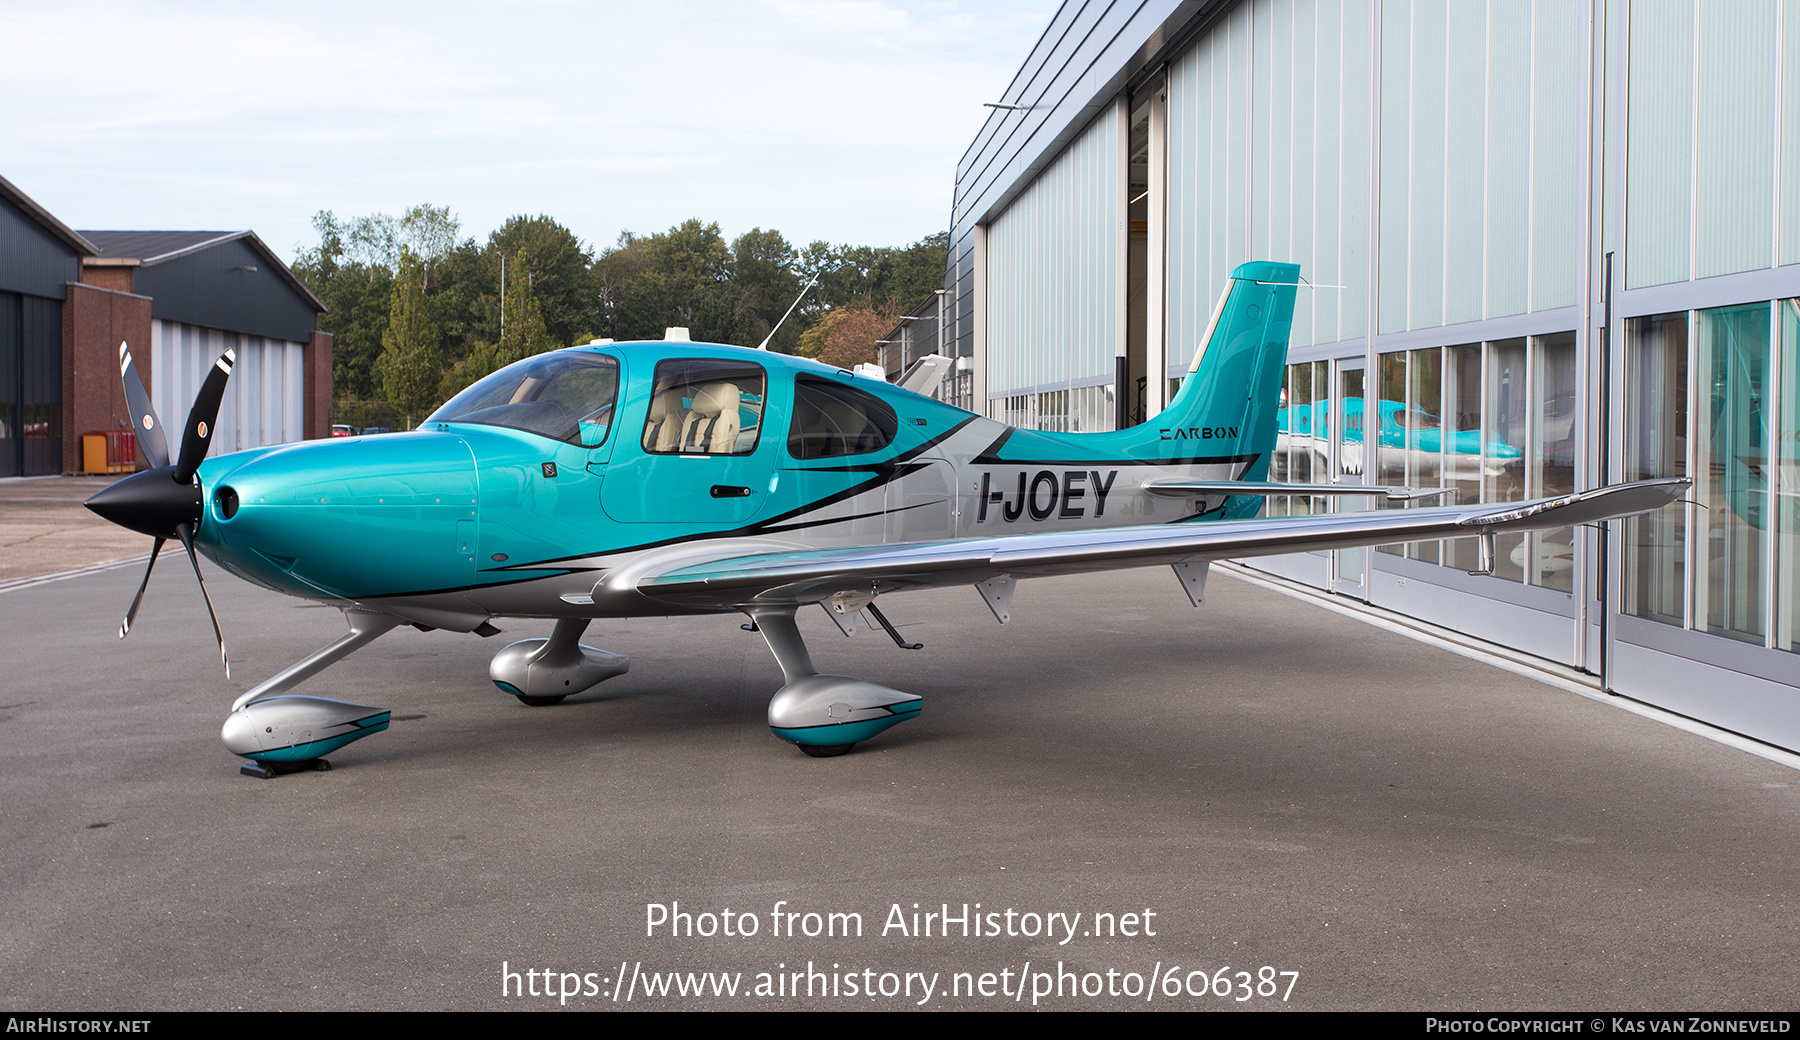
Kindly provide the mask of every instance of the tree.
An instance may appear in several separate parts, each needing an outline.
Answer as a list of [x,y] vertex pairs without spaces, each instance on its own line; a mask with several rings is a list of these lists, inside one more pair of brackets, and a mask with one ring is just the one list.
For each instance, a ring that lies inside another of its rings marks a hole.
[[390,306],[392,271],[387,267],[366,262],[360,246],[352,243],[355,222],[341,222],[329,211],[319,211],[312,221],[321,238],[317,246],[300,252],[291,269],[331,309],[319,319],[320,330],[334,335],[334,395],[339,398],[365,398],[376,394],[375,362],[380,354]]
[[620,287],[612,321],[617,339],[660,339],[668,326],[687,326],[695,339],[721,341],[730,333],[731,300],[722,288],[728,280],[731,254],[716,223],[704,224],[693,218],[664,232],[630,240],[623,248],[624,257],[610,253],[602,259],[612,271],[636,270]]
[[406,415],[408,428],[412,427],[414,415],[423,413],[436,404],[443,373],[437,330],[430,321],[424,293],[424,264],[408,250],[403,250],[393,288],[388,327],[382,338],[383,349],[377,364],[382,390],[388,401]]
[[522,260],[508,271],[508,284],[502,304],[504,318],[502,334],[497,344],[497,367],[503,367],[517,360],[566,345],[550,333],[533,289],[534,280],[530,262]]
[[[731,325],[726,342],[747,346],[759,345],[783,315],[803,285],[794,268],[799,255],[778,231],[755,228],[733,241],[727,269],[732,295]],[[798,347],[800,332],[798,325],[791,322],[783,326],[770,348],[790,354]]]
[[434,268],[457,248],[460,223],[447,206],[439,207],[422,204],[411,207],[395,224],[394,235],[401,248],[409,251],[422,262],[424,273],[422,285],[426,291],[430,291],[430,281]]
[[614,246],[604,251],[595,261],[592,269],[600,306],[600,329],[606,337],[617,339],[632,338],[620,332],[620,317],[628,287],[647,270],[648,254],[643,239],[626,230],[621,231]]
[[833,246],[817,240],[800,253],[796,266],[800,277],[818,276],[818,283],[801,307],[809,323],[818,320],[835,308],[854,305],[894,308],[901,314],[919,306],[937,289],[942,287],[948,252],[948,233],[936,233],[902,249],[848,245]]
[[[525,279],[541,310],[543,322],[549,334],[560,346],[590,339],[594,330],[601,327],[597,293],[592,271],[593,255],[577,236],[549,217],[516,215],[489,236],[487,251],[492,258],[489,269],[497,278],[500,256],[505,256],[509,291],[516,271],[528,272]],[[488,329],[490,336],[498,337],[498,329]]]
[[801,336],[797,353],[837,368],[852,369],[858,364],[876,362],[878,342],[897,324],[900,310],[890,307],[876,308],[857,306],[835,308]]

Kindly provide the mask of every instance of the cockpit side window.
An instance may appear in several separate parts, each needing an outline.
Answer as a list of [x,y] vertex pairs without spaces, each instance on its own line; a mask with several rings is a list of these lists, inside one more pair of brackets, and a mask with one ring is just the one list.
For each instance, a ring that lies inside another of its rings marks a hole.
[[642,437],[642,446],[648,454],[745,455],[755,452],[763,420],[766,383],[765,371],[756,364],[710,359],[680,359],[660,362],[656,368],[652,398]]
[[610,356],[581,351],[561,351],[528,358],[494,373],[473,384],[433,413],[426,421],[475,423],[518,429],[590,449],[604,443],[610,429],[619,383],[619,363]]
[[872,395],[834,380],[801,374],[797,376],[794,415],[788,439],[788,453],[798,459],[826,458],[870,453],[885,448],[893,442],[899,425],[896,414],[888,405]]

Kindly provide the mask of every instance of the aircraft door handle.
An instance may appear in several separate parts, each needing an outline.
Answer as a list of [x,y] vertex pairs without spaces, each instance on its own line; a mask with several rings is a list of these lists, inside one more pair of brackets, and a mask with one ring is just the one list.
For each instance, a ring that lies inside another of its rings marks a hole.
[[726,485],[712,485],[710,490],[711,498],[733,498],[748,497],[753,493],[751,488],[742,486]]

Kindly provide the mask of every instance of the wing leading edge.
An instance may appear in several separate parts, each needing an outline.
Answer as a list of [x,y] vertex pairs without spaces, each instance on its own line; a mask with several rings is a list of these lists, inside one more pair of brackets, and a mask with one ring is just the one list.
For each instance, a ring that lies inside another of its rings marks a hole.
[[841,594],[870,595],[902,590],[1161,565],[1205,564],[1215,560],[1472,536],[1480,538],[1488,558],[1495,534],[1566,527],[1646,513],[1682,499],[1690,482],[1680,478],[1637,482],[1528,502],[1088,530],[921,543],[752,554],[671,567],[638,579],[637,590],[647,597],[690,608],[734,608],[807,604]]

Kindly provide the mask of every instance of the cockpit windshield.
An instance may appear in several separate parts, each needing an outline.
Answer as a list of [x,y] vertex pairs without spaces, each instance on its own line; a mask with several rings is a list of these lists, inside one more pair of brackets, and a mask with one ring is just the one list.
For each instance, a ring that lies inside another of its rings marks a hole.
[[479,380],[434,412],[426,422],[463,422],[515,428],[586,448],[602,445],[609,431],[618,390],[619,366],[615,358],[584,351],[561,351],[527,358]]

